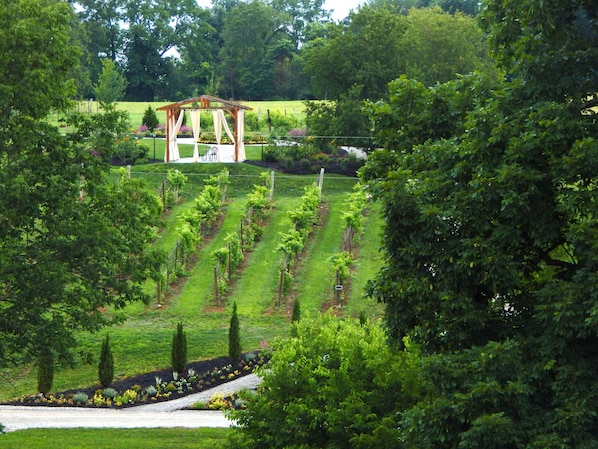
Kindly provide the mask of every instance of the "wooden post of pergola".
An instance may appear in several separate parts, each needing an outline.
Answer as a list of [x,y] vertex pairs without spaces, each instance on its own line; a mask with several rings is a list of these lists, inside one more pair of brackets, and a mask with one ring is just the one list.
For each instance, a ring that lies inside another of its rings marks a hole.
[[[232,116],[234,123],[234,158],[235,162],[239,162],[239,146],[238,119],[240,110],[251,110],[252,108],[230,101],[207,95],[200,96],[191,98],[156,108],[160,111],[165,111],[166,115],[166,139],[165,162],[170,162],[170,140],[171,134],[170,123],[175,121],[182,110],[189,110],[193,109],[206,110],[223,110],[227,112]],[[212,105],[219,102],[220,106]]]

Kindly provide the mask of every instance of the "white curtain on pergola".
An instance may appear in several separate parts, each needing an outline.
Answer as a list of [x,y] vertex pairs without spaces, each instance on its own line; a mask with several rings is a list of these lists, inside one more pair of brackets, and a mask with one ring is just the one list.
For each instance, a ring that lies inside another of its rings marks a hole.
[[190,110],[190,114],[191,118],[192,128],[194,139],[194,149],[192,161],[195,162],[199,162],[198,141],[200,133],[200,110],[194,109],[196,110]]
[[242,162],[246,160],[246,156],[244,142],[244,110],[240,109],[237,114],[237,130],[238,152],[238,160],[235,162]]
[[218,152],[217,157],[217,161],[221,163],[220,156],[220,147],[222,136],[222,128],[223,126],[230,140],[234,143],[235,139],[226,120],[223,110],[219,109],[213,111],[213,119],[214,123],[215,135],[217,142]]
[[[169,119],[170,121],[169,126],[170,132],[168,144],[169,152],[171,161],[175,161],[180,159],[180,156],[177,141],[177,136],[182,124],[184,115],[184,110],[180,110],[179,116],[175,124],[175,118],[173,113]],[[165,162],[168,162],[166,155],[165,151]]]

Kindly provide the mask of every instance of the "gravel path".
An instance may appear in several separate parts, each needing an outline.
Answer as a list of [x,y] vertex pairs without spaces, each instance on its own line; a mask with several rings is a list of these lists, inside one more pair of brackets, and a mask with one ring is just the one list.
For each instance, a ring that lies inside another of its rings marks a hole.
[[203,427],[229,427],[232,423],[220,411],[202,411],[182,410],[197,402],[207,402],[213,394],[220,392],[225,393],[233,393],[242,389],[251,388],[256,388],[260,382],[260,378],[251,374],[211,389],[175,400],[121,409],[104,409],[65,407],[20,406],[0,406],[0,421],[5,427],[5,431],[12,431],[33,428],[149,428],[172,427],[198,428]]

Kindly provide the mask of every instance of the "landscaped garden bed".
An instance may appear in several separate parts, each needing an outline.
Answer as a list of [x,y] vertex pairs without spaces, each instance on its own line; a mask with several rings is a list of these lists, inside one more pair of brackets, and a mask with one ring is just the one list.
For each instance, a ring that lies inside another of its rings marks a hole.
[[169,369],[156,371],[115,381],[110,387],[104,388],[98,385],[80,389],[76,389],[48,394],[29,395],[6,402],[3,405],[49,406],[64,407],[88,407],[121,408],[166,401],[179,398],[211,388],[252,373],[254,369],[265,364],[269,359],[269,355],[259,351],[255,351],[242,354],[240,361],[233,361],[229,357],[225,357],[188,363],[186,373],[176,373]]

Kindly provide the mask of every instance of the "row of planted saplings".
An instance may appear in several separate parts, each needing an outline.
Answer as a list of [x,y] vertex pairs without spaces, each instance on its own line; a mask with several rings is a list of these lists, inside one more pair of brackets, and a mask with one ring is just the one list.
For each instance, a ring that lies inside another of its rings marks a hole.
[[252,371],[255,367],[263,364],[267,360],[262,356],[250,353],[242,357],[242,352],[239,322],[236,303],[234,303],[229,328],[228,354],[230,359],[236,365],[228,364],[222,367],[216,367],[208,372],[202,373],[197,373],[192,370],[187,370],[187,338],[182,323],[178,323],[177,328],[173,336],[171,348],[171,355],[172,381],[165,381],[158,377],[154,379],[156,383],[144,387],[137,385],[120,392],[111,387],[114,380],[114,359],[110,344],[110,338],[107,334],[103,340],[98,367],[98,378],[101,388],[95,391],[95,395],[90,398],[86,392],[79,392],[69,396],[57,396],[48,394],[52,387],[54,375],[54,365],[53,358],[45,356],[40,359],[38,367],[38,390],[41,394],[37,396],[36,402],[57,405],[68,405],[121,406],[150,400],[167,399],[173,394],[183,394],[189,391],[208,387],[216,382],[228,381]]
[[346,293],[345,286],[346,282],[352,275],[351,268],[355,261],[355,247],[364,231],[365,221],[364,215],[368,202],[366,191],[362,184],[358,183],[354,186],[353,191],[344,205],[342,217],[345,225],[341,251],[328,258],[335,276],[334,290],[336,303],[340,304]]
[[[210,176],[205,180],[203,189],[194,200],[193,206],[189,212],[184,215],[178,229],[178,240],[168,256],[157,280],[157,301],[160,306],[163,288],[168,287],[178,274],[184,271],[191,255],[196,251],[208,229],[217,219],[221,215],[226,195],[227,187],[230,183],[228,170],[223,170],[216,176]],[[179,173],[176,178],[178,184],[181,188],[186,182],[186,177]]]

